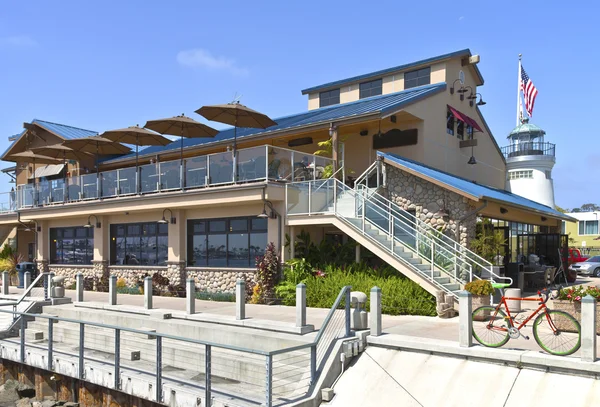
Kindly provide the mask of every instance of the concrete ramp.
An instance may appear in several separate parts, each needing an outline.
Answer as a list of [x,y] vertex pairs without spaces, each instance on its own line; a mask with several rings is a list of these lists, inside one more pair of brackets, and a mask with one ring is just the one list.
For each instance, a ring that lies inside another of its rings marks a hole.
[[321,405],[340,407],[359,406],[363,407],[374,406],[422,406],[426,407],[451,406],[495,407],[531,405],[567,405],[578,406],[597,405],[600,401],[600,382],[590,377],[575,376],[525,369],[496,364],[472,361],[462,358],[433,355],[426,353],[395,350],[370,346],[366,349],[354,364],[341,377],[334,388],[336,395],[332,401]]

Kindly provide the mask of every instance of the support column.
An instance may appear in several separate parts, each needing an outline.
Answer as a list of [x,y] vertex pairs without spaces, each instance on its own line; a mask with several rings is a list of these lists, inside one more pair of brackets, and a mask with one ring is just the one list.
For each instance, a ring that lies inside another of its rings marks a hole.
[[295,230],[294,226],[290,226],[289,228],[290,244],[290,259],[296,258],[295,257]]
[[109,251],[110,225],[108,224],[108,220],[106,216],[99,216],[97,217],[99,224],[100,222],[100,227],[94,226],[93,231],[94,243],[93,262],[102,261],[108,261],[109,257]]
[[[183,286],[186,282],[187,274],[185,269],[187,253],[185,232],[187,220],[185,210],[172,210],[172,218],[166,218],[169,222],[168,227],[168,239],[169,245],[168,249],[167,276],[169,283],[175,286]],[[165,216],[170,216],[169,211],[166,211]]]
[[335,173],[339,167],[339,160],[338,153],[339,145],[338,134],[338,130],[336,126],[332,124],[329,130],[332,142],[332,149],[333,169],[333,173]]
[[596,347],[597,336],[596,333],[596,306],[597,306],[595,298],[587,294],[581,301],[581,357],[583,362],[595,362],[597,354]]
[[39,221],[37,226],[39,230],[34,233],[37,237],[36,245],[35,250],[36,250],[35,257],[38,262],[44,260],[50,260],[48,255],[49,251],[49,238],[48,221]]

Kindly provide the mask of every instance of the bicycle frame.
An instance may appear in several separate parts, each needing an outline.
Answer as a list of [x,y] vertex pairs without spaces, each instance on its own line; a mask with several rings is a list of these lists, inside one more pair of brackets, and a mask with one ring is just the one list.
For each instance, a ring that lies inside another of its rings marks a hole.
[[[519,331],[532,319],[543,309],[552,329],[555,333],[557,329],[551,319],[546,312],[547,308],[546,304],[541,296],[538,298],[529,298],[509,297],[505,297],[503,295],[500,301],[495,310],[495,313],[491,321],[495,319],[498,312],[503,305],[509,321],[510,327],[515,327],[514,320],[510,312],[507,302],[507,300],[533,301],[537,301],[540,303],[538,308],[533,312],[522,322],[516,327]],[[492,327],[495,329],[502,330],[507,330],[503,327]],[[490,326],[492,323],[490,321]]]

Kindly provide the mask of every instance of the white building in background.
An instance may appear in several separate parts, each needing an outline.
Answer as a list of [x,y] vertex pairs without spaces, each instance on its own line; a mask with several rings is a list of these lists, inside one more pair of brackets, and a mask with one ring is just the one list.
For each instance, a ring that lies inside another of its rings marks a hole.
[[552,170],[555,164],[555,144],[544,141],[545,131],[530,122],[525,118],[509,135],[510,144],[502,149],[507,165],[507,182],[506,189],[516,194],[550,207],[555,208]]

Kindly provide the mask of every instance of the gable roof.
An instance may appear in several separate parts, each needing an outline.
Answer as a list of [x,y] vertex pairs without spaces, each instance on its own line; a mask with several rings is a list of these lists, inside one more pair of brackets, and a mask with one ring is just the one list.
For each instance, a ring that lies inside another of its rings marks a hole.
[[[356,82],[368,79],[375,79],[378,77],[386,76],[395,72],[401,71],[422,65],[431,64],[442,60],[459,57],[472,55],[470,49],[465,49],[437,56],[405,64],[385,69],[356,76],[334,81],[319,85],[307,88],[301,91],[303,95],[306,94],[327,89],[327,88],[338,87],[342,85]],[[476,73],[482,84],[484,81],[480,71],[476,65],[472,65]]]
[[498,202],[504,202],[512,205],[521,207],[556,218],[569,221],[574,221],[574,219],[548,206],[541,204],[505,190],[483,185],[467,179],[439,170],[433,168],[421,163],[390,153],[385,153],[377,151],[377,155],[393,165],[405,170],[418,177],[434,181],[439,184],[442,184],[469,197],[474,200],[478,200],[489,199]]
[[[298,114],[286,116],[274,119],[277,125],[265,129],[237,128],[237,140],[244,138],[322,124],[369,115],[377,115],[384,116],[396,112],[404,106],[412,103],[447,89],[445,82],[432,85],[427,85],[389,94],[366,98],[344,104],[334,105],[307,111]],[[221,131],[213,138],[192,138],[183,140],[185,148],[214,144],[234,139],[234,128],[228,128]],[[165,146],[151,146],[139,151],[140,157],[147,155],[154,155],[180,149],[180,139]],[[111,163],[129,159],[135,157],[134,153],[112,159],[108,159],[100,162]]]
[[[37,119],[33,119],[29,124],[35,124],[64,139],[74,139],[92,136],[99,134],[96,131],[83,129],[71,126]],[[0,156],[0,157],[4,157],[28,130],[24,130],[8,139],[12,141],[4,152]]]

